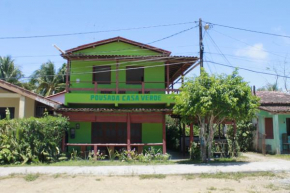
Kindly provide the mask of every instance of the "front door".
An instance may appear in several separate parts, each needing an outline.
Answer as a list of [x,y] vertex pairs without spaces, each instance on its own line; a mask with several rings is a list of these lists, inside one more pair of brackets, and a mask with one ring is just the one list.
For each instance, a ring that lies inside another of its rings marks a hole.
[[[120,123],[100,122],[94,122],[96,123],[92,123],[92,143],[127,143],[127,123]],[[142,141],[142,124],[140,123],[132,123],[131,126],[131,143],[141,143]]]

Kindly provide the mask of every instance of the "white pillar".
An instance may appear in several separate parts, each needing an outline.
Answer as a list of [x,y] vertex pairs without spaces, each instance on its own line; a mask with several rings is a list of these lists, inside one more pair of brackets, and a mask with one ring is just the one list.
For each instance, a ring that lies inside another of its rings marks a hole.
[[281,138],[279,130],[280,128],[279,120],[279,116],[280,115],[277,114],[273,115],[273,122],[274,126],[273,130],[275,131],[273,131],[274,137],[274,142],[276,146],[276,154],[281,154],[281,141],[280,137]]
[[20,96],[19,105],[19,118],[24,118],[25,116],[25,97],[24,96]]

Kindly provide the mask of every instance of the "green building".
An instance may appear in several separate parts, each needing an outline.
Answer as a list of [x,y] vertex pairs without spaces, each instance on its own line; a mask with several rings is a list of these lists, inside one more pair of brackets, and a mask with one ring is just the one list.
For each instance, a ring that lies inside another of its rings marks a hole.
[[280,154],[285,153],[290,154],[290,145],[289,141],[290,131],[290,95],[285,93],[272,91],[257,91],[256,95],[261,98],[261,105],[259,108],[258,118],[256,122],[257,126],[257,131],[256,140],[254,144],[256,145],[256,149],[265,153],[271,153]]
[[120,37],[108,39],[84,45],[68,50],[61,56],[67,60],[66,91],[64,101],[65,107],[57,110],[59,113],[69,117],[71,126],[70,131],[67,135],[65,144],[63,142],[63,147],[73,147],[83,150],[103,150],[109,147],[116,150],[122,148],[126,148],[129,150],[135,148],[138,152],[142,152],[144,148],[151,146],[156,146],[160,148],[166,153],[166,138],[165,115],[171,113],[174,102],[172,95],[178,93],[179,84],[182,80],[182,76],[187,74],[191,70],[197,66],[198,57],[170,56],[171,52],[145,44],[140,43]]

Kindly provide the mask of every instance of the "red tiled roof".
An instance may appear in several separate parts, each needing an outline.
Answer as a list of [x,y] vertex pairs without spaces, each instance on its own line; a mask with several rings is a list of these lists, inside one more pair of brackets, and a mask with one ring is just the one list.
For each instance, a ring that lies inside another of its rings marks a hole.
[[149,45],[134,41],[121,37],[117,36],[119,37],[116,37],[99,41],[87,44],[82,45],[65,51],[67,52],[65,53],[72,53],[72,52],[81,50],[97,46],[109,43],[118,41],[131,44],[137,46],[142,47],[140,48],[145,48],[150,50],[155,51],[161,54],[165,55],[169,55],[172,53],[169,51],[165,50],[151,46]]
[[260,103],[263,104],[289,104],[290,106],[290,96],[289,94],[278,91],[258,91],[257,90],[256,95],[261,98]]
[[273,113],[290,113],[290,96],[289,94],[277,91],[257,91],[256,94],[261,99],[260,102],[261,105],[260,105],[259,109],[262,110]]

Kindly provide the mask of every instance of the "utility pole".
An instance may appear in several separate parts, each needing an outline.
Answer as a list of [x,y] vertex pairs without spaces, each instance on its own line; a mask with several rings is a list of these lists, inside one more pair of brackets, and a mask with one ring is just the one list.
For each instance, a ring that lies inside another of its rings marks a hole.
[[203,69],[203,54],[204,48],[203,44],[202,29],[202,20],[200,17],[199,22],[199,38],[200,52],[200,71],[201,69],[202,67]]

